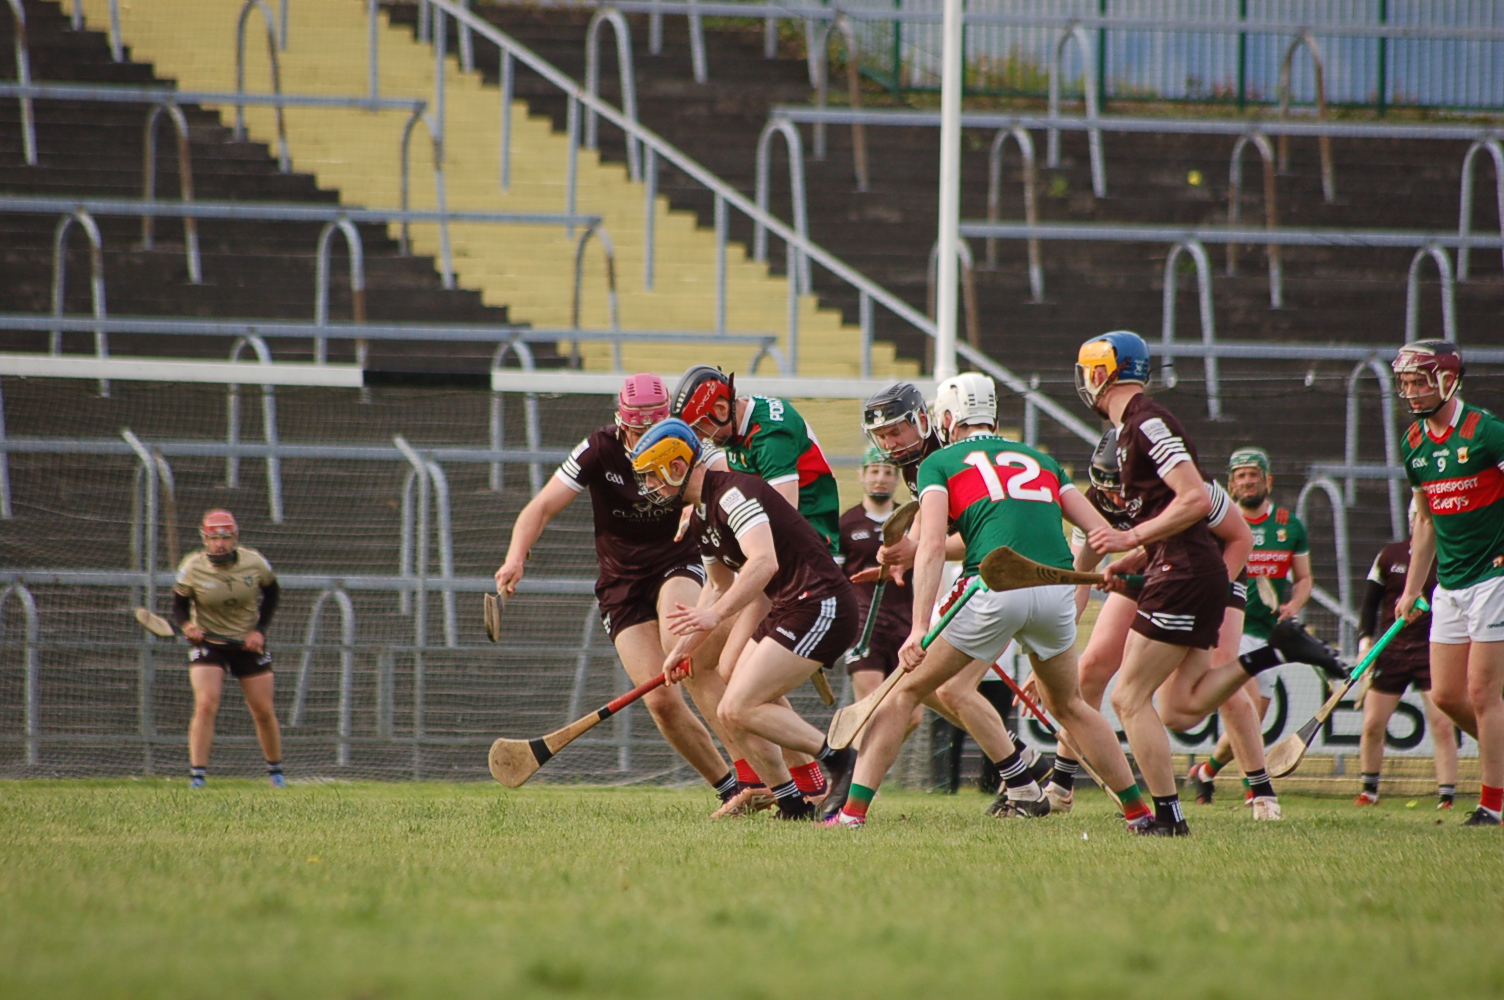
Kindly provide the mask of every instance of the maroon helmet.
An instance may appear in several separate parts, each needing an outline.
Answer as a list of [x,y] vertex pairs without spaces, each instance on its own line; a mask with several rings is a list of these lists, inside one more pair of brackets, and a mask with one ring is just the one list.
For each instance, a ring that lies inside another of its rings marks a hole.
[[[1416,341],[1402,346],[1392,364],[1392,369],[1396,377],[1396,392],[1409,405],[1414,416],[1425,418],[1437,413],[1455,394],[1466,371],[1456,344],[1440,339]],[[1427,386],[1438,394],[1439,400],[1435,406],[1427,408],[1417,408],[1418,397],[1408,396],[1398,377],[1404,374],[1419,374],[1425,377]]]

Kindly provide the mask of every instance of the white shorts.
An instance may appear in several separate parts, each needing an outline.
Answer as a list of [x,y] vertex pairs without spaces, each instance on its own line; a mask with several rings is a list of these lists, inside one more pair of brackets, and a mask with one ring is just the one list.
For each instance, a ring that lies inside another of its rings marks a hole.
[[[1261,671],[1255,678],[1260,695],[1267,699],[1272,699],[1274,694],[1274,686],[1280,668],[1276,667]],[[1244,633],[1240,636],[1238,652],[1240,656],[1269,646],[1267,640],[1263,638]]]
[[1044,661],[1074,646],[1076,639],[1075,614],[1075,586],[1057,585],[1002,592],[979,590],[955,616],[942,634],[951,645],[972,657],[989,664],[994,663],[1009,642],[1016,639],[1024,649]]
[[1504,577],[1492,577],[1465,588],[1449,590],[1437,585],[1431,602],[1433,606],[1430,639],[1433,643],[1457,645],[1473,642],[1491,642],[1504,641]]

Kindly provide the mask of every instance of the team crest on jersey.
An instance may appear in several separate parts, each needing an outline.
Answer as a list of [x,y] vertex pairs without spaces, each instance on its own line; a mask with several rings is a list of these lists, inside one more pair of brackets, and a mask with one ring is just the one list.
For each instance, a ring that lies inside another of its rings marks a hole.
[[1276,537],[1279,542],[1287,541],[1288,533],[1285,529],[1279,529],[1276,533]]
[[1468,461],[1469,447],[1465,446],[1460,446],[1457,450],[1457,462],[1460,464],[1464,464]]
[[616,473],[607,471],[605,477],[608,481],[618,485],[625,485],[623,477]]
[[248,574],[242,577],[242,578],[246,586],[249,587],[254,586],[255,582],[255,578],[253,574]]
[[861,530],[857,531],[853,531],[850,537],[854,540],[865,540],[871,538],[871,533],[865,530]]

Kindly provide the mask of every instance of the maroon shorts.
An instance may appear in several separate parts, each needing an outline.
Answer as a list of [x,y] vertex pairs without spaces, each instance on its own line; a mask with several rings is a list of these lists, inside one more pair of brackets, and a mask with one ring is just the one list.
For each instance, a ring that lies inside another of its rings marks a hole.
[[1150,639],[1173,645],[1201,649],[1210,649],[1216,646],[1229,598],[1228,580],[1223,572],[1214,575],[1180,578],[1149,577],[1138,598],[1132,630]]
[[848,587],[833,594],[806,596],[790,605],[772,609],[753,634],[752,642],[768,637],[800,656],[827,666],[839,659],[857,639],[862,625],[854,592]]
[[672,567],[662,572],[627,579],[619,578],[597,580],[596,595],[603,625],[609,637],[613,639],[631,627],[658,619],[657,601],[659,589],[666,580],[676,577],[691,579],[703,587],[705,579],[704,567],[697,563]]
[[1419,691],[1430,692],[1431,680],[1428,650],[1394,652],[1386,649],[1376,660],[1373,667],[1372,690],[1395,696],[1403,695],[1412,684]]
[[271,672],[273,668],[272,656],[269,650],[256,653],[243,648],[211,644],[189,646],[190,667],[215,665],[239,680]]
[[848,674],[864,670],[878,670],[885,677],[898,667],[898,651],[909,634],[909,630],[892,628],[886,629],[880,626],[873,629],[867,656],[847,665]]

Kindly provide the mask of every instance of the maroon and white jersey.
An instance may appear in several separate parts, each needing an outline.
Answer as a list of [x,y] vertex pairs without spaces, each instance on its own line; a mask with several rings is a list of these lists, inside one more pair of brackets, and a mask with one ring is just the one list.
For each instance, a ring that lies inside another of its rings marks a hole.
[[[848,576],[877,565],[877,553],[882,544],[882,530],[886,518],[876,520],[860,503],[841,516],[839,542],[840,552],[845,558],[843,569]],[[911,629],[912,614],[912,592],[907,589],[913,575],[911,570],[904,574],[904,586],[900,587],[890,580],[879,609],[876,629],[906,633]],[[865,620],[877,583],[852,583],[856,593],[861,618]]]
[[576,493],[589,489],[592,502],[600,580],[655,576],[672,567],[696,564],[698,550],[692,538],[674,542],[680,509],[656,504],[640,494],[629,457],[613,425],[599,428],[578,444],[556,472],[555,478]]
[[[1163,478],[1178,465],[1189,462],[1203,480],[1207,478],[1198,465],[1196,450],[1173,415],[1144,394],[1137,394],[1127,403],[1118,437],[1118,456],[1124,497],[1134,514],[1134,524],[1142,524],[1165,511],[1176,495]],[[1168,578],[1183,578],[1227,572],[1220,550],[1205,518],[1176,534],[1148,546],[1147,575]]]
[[739,571],[747,561],[738,539],[758,524],[770,525],[779,568],[763,590],[772,602],[772,612],[783,610],[802,600],[851,591],[851,585],[831,556],[824,538],[765,479],[745,473],[706,471],[700,504],[696,505],[687,536],[698,541],[701,556],[707,564],[717,559],[732,571]]
[[[1392,542],[1382,549],[1376,558],[1367,579],[1384,587],[1379,606],[1377,626],[1373,634],[1374,639],[1383,635],[1395,620],[1395,608],[1407,582],[1411,549],[1410,540]],[[1431,612],[1425,612],[1416,621],[1399,630],[1381,655],[1385,660],[1414,659],[1429,662],[1429,643]],[[1437,570],[1434,559],[1422,592],[1430,601],[1437,583]]]

